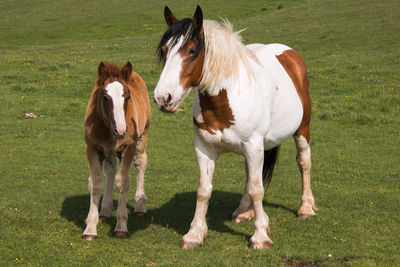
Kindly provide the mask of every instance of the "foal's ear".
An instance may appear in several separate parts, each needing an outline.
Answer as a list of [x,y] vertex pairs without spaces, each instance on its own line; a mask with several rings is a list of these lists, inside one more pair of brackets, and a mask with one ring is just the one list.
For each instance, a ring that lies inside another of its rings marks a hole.
[[104,77],[106,73],[106,64],[103,60],[98,66],[98,76],[100,77]]
[[132,65],[130,61],[129,61],[122,67],[121,72],[124,80],[128,82],[129,77],[131,76],[132,70]]
[[178,21],[178,20],[172,12],[166,5],[164,11],[164,16],[168,26],[169,27]]
[[103,83],[107,77],[107,66],[106,62],[102,61],[98,66],[98,76],[97,80],[99,84],[103,84]]
[[198,4],[194,15],[193,16],[193,23],[196,30],[200,31],[202,28],[203,20],[203,16],[202,11],[199,5]]

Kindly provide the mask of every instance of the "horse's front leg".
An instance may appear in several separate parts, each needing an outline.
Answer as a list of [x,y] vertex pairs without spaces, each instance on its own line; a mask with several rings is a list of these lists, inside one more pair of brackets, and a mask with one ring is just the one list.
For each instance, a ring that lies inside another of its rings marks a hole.
[[182,241],[180,247],[184,249],[195,248],[201,246],[203,242],[204,237],[207,233],[208,229],[206,219],[206,215],[208,207],[208,202],[212,192],[212,186],[213,174],[215,166],[215,162],[218,157],[218,153],[214,152],[207,148],[199,138],[195,138],[195,150],[196,156],[198,163],[200,172],[199,181],[197,192],[197,200],[195,214],[191,224],[190,230],[187,234],[183,236]]
[[98,205],[99,201],[102,191],[103,187],[102,166],[103,159],[102,155],[99,155],[95,150],[88,146],[87,145],[86,151],[90,167],[90,174],[88,184],[90,195],[90,207],[88,215],[86,221],[87,226],[82,235],[82,238],[89,241],[93,241],[97,236],[97,225],[99,220]]
[[249,175],[247,161],[245,160],[246,177],[246,181],[243,195],[240,201],[239,207],[233,212],[232,217],[232,221],[238,223],[250,221],[254,216],[254,209],[252,201],[248,191],[249,177]]
[[129,146],[123,151],[118,173],[117,173],[115,181],[117,191],[119,195],[118,200],[118,205],[116,217],[117,222],[116,226],[114,230],[114,236],[119,237],[126,237],[128,234],[127,224],[128,214],[127,216],[126,201],[127,195],[130,189],[130,176],[129,171],[134,155],[135,146]]
[[143,216],[147,213],[146,204],[146,197],[144,191],[144,175],[146,170],[147,164],[147,155],[145,151],[147,143],[147,129],[144,134],[140,138],[137,143],[136,154],[134,158],[134,164],[136,175],[136,186],[135,203],[135,207],[134,214],[139,217]]
[[270,229],[268,216],[264,211],[262,203],[264,196],[264,189],[262,175],[264,152],[262,148],[262,141],[258,148],[253,145],[254,144],[249,144],[246,148],[246,153],[245,155],[247,163],[248,169],[248,191],[250,196],[252,200],[255,213],[255,231],[254,235],[250,238],[250,248],[261,249],[269,248],[272,244],[272,241],[269,236]]
[[116,158],[114,157],[110,157],[105,159],[103,163],[106,180],[105,190],[101,206],[101,211],[99,217],[100,220],[104,221],[108,220],[112,217],[113,203],[113,189],[114,181],[116,173]]

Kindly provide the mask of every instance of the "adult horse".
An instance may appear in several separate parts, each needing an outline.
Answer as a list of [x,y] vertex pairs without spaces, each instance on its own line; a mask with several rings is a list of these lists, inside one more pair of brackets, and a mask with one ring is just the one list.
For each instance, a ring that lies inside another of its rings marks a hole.
[[[90,209],[86,220],[87,226],[82,235],[84,239],[91,241],[97,237],[97,226],[99,219],[107,220],[112,216],[113,202],[113,191],[114,177],[117,190],[119,194],[117,214],[116,215],[117,223],[113,234],[118,237],[126,237],[128,232],[127,223],[126,196],[130,188],[130,179],[129,170],[133,160],[136,173],[137,185],[135,199],[135,215],[142,216],[146,213],[145,198],[143,184],[147,161],[146,149],[148,132],[150,124],[151,114],[146,84],[138,74],[132,71],[132,66],[129,61],[122,68],[110,63],[101,62],[98,67],[98,76],[95,82],[95,86],[88,105],[85,121],[85,132],[86,152],[90,167],[89,187],[90,197]],[[100,215],[98,211],[98,203],[103,187],[102,167],[106,174],[106,185]],[[120,159],[119,169],[116,175],[116,157]]]
[[304,61],[295,51],[285,45],[277,44],[264,45],[260,44],[243,45],[239,33],[233,32],[231,24],[227,21],[222,25],[213,21],[204,20],[201,9],[198,5],[193,18],[177,19],[167,6],[164,13],[168,27],[158,46],[158,54],[164,66],[154,93],[154,100],[159,109],[165,112],[175,112],[192,87],[196,89],[192,105],[194,128],[194,147],[200,171],[196,210],[189,232],[183,236],[181,248],[189,248],[201,246],[208,228],[205,217],[212,190],[212,184],[215,162],[221,153],[233,152],[244,156],[247,178],[243,196],[238,207],[233,213],[233,220],[237,222],[247,221],[255,217],[255,232],[250,241],[250,247],[260,249],[269,248],[272,244],[269,234],[269,220],[262,206],[264,194],[263,179],[266,184],[270,181],[280,146],[288,137],[293,136],[297,147],[297,162],[303,179],[303,189],[300,206],[298,213],[299,217],[314,217],[316,208],[310,185],[311,152],[309,127],[311,112],[308,77]]

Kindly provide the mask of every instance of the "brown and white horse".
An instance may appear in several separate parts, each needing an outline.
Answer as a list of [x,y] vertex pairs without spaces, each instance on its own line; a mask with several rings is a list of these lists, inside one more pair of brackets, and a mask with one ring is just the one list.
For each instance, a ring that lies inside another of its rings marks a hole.
[[[87,226],[83,233],[82,237],[90,241],[95,239],[97,235],[96,227],[100,219],[106,220],[112,216],[113,204],[113,191],[114,177],[116,188],[119,194],[117,214],[116,215],[117,222],[113,235],[124,238],[128,234],[127,223],[126,197],[130,187],[130,179],[129,170],[133,160],[136,173],[137,185],[135,199],[135,215],[142,216],[146,213],[145,203],[146,199],[143,186],[147,160],[146,148],[148,132],[150,124],[151,114],[146,84],[138,74],[132,71],[132,66],[129,61],[122,68],[110,63],[101,62],[98,67],[98,76],[87,109],[85,121],[85,132],[86,152],[90,167],[89,185],[90,199],[90,209],[86,220]],[[98,211],[98,204],[103,188],[102,168],[105,172],[106,180],[105,190],[100,215]],[[117,163],[116,156],[120,159],[118,174],[116,168]]]
[[164,14],[168,27],[158,46],[158,53],[164,66],[154,93],[154,100],[159,109],[165,112],[175,112],[191,88],[195,88],[193,103],[194,141],[195,151],[200,171],[196,210],[189,232],[183,236],[181,248],[200,247],[207,232],[206,213],[212,190],[212,184],[215,162],[221,153],[233,152],[244,156],[247,179],[240,205],[233,213],[233,221],[238,222],[249,221],[255,216],[255,232],[250,241],[250,248],[269,248],[272,244],[269,232],[269,220],[262,206],[264,191],[263,181],[269,183],[281,143],[293,135],[297,148],[297,162],[302,176],[303,188],[300,207],[298,211],[299,217],[314,217],[316,208],[310,185],[310,176],[311,160],[309,123],[311,115],[311,106],[308,77],[304,61],[294,50],[282,44],[252,44],[245,46],[242,42],[238,32],[233,32],[231,24],[226,21],[222,24],[213,21],[203,20],[202,10],[198,5],[193,18],[177,19],[166,6]]

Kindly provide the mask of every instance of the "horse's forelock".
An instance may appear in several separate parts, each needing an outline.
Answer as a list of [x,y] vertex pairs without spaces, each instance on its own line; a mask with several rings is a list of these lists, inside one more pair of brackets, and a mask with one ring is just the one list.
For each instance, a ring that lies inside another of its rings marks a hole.
[[195,53],[191,59],[195,59],[198,55],[202,47],[202,43],[200,33],[194,29],[193,22],[192,18],[186,18],[179,21],[169,27],[166,31],[162,37],[157,49],[158,58],[160,63],[165,63],[166,57],[162,48],[165,45],[169,42],[171,48],[175,46],[183,35],[184,37],[183,43],[179,49],[182,49],[189,41],[193,39],[197,46]]

